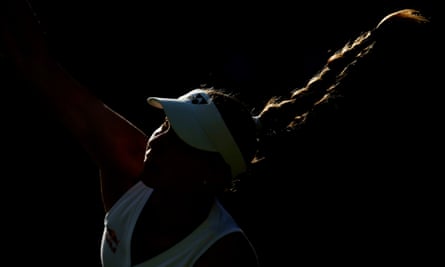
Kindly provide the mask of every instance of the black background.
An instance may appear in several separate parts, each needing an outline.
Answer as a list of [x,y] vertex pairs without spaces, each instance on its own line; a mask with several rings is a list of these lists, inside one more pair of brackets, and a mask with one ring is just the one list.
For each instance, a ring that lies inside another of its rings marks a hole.
[[[331,52],[362,31],[369,29],[385,15],[400,8],[417,8],[436,21],[437,5],[430,1],[383,1],[275,2],[233,2],[222,1],[198,3],[188,2],[95,1],[79,0],[60,1],[52,0],[33,0],[52,48],[62,63],[77,78],[112,107],[127,117],[144,130],[151,131],[161,119],[144,101],[149,95],[174,96],[204,84],[239,92],[244,101],[253,106],[260,105],[272,95],[280,95],[303,85],[323,64]],[[5,159],[3,219],[8,222],[3,232],[14,264],[73,265],[99,266],[99,247],[103,216],[99,191],[98,170],[79,146],[43,106],[35,102],[36,96],[8,69],[4,69],[2,90],[4,94],[3,133]],[[335,207],[329,206],[319,212],[301,212],[301,206],[311,207],[313,199],[303,199],[297,195],[302,189],[279,191],[285,182],[290,187],[300,175],[295,167],[285,172],[290,180],[270,178],[269,182],[262,184],[245,205],[258,205],[244,209],[246,229],[255,244],[265,265],[278,266],[313,265],[317,263],[360,264],[370,262],[378,262],[391,253],[392,246],[384,245],[380,256],[366,252],[372,245],[364,246],[361,238],[367,230],[352,226],[354,221],[343,222],[340,229],[336,227]],[[299,214],[314,216],[313,225],[299,224]],[[347,252],[337,247],[340,242],[350,242]],[[417,233],[426,229],[408,229]],[[401,244],[392,240],[394,247]],[[389,241],[382,240],[380,245]]]

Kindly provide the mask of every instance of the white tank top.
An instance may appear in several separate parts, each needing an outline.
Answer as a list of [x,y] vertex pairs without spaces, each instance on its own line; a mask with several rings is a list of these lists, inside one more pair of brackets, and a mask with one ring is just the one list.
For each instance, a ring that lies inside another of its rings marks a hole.
[[[133,231],[138,218],[145,204],[153,192],[152,188],[148,187],[140,181],[128,190],[105,215],[104,224],[104,229],[101,244],[101,261],[103,267],[131,267],[131,240]],[[206,220],[199,225],[195,230],[182,240],[169,249],[146,261],[132,267],[181,267],[192,266],[195,262],[211,245],[224,236],[233,232],[243,232],[223,206],[216,200]]]

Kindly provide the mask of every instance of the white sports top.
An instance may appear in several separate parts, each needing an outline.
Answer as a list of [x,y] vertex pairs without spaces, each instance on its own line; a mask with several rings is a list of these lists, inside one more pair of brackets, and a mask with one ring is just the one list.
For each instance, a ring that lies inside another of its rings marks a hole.
[[[153,192],[153,188],[147,187],[141,180],[128,190],[105,215],[104,224],[104,229],[101,244],[101,261],[103,267],[131,267],[131,240],[133,231],[138,218],[145,204]],[[195,262],[211,245],[224,236],[233,232],[243,232],[223,206],[216,200],[206,220],[200,224],[197,228],[181,241],[177,243],[169,249],[146,261],[132,267],[179,267],[192,266]]]

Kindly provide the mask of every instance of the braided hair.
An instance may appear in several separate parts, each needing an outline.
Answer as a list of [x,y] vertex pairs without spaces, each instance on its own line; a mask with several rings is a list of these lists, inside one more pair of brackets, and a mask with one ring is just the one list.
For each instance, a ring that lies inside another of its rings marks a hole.
[[[308,134],[314,136],[323,135],[329,139],[329,135],[316,128],[326,128],[330,126],[330,130],[335,130],[341,111],[343,116],[354,116],[354,114],[346,114],[345,105],[352,105],[345,98],[352,99],[359,105],[374,98],[382,96],[366,94],[364,88],[358,88],[358,84],[352,81],[360,80],[360,87],[364,87],[365,80],[364,73],[376,73],[373,60],[380,60],[384,62],[388,58],[377,58],[370,55],[382,55],[376,52],[382,47],[387,46],[390,42],[385,43],[393,32],[407,30],[406,35],[412,34],[413,28],[426,25],[430,21],[416,9],[401,9],[386,16],[372,29],[361,33],[354,39],[345,43],[345,45],[333,53],[322,67],[320,71],[313,75],[303,87],[292,90],[287,97],[279,96],[270,98],[259,113],[254,116],[261,127],[260,133],[263,151],[259,151],[256,158],[263,158],[274,151],[279,151],[282,147],[277,146],[277,141],[286,145],[288,140],[292,139],[291,143],[298,142],[301,146]],[[410,38],[408,42],[414,42]],[[407,44],[402,42],[402,46]],[[365,70],[365,66],[370,68]]]
[[[362,74],[376,72],[371,61],[376,59],[370,56],[378,49],[377,45],[387,39],[387,35],[394,31],[399,31],[407,25],[422,25],[430,21],[417,10],[411,9],[402,9],[385,16],[373,29],[361,33],[331,55],[319,72],[312,76],[303,87],[291,90],[288,96],[275,96],[270,98],[256,114],[247,108],[247,104],[240,101],[238,96],[222,89],[204,88],[212,98],[240,149],[245,161],[252,167],[248,170],[254,170],[268,159],[277,157],[292,144],[297,145],[300,153],[314,153],[330,144],[330,139],[336,139],[335,130],[340,128],[341,123],[348,124],[351,120],[339,120],[345,117],[352,118],[357,110],[348,109],[352,102],[356,103],[354,108],[358,108],[366,102],[370,103],[375,96],[365,93],[363,88],[359,88],[351,81],[365,79]],[[237,183],[240,179],[234,178],[232,191],[237,191]],[[365,66],[371,66],[368,70],[364,71]],[[299,158],[294,153],[292,159]],[[310,138],[314,142],[307,142]],[[404,27],[398,27],[402,23]],[[366,109],[369,105],[361,109]]]

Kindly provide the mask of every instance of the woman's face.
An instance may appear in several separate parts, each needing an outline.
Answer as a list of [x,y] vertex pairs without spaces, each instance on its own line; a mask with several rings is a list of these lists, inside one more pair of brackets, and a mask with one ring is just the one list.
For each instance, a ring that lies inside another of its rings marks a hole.
[[159,187],[181,190],[197,191],[207,190],[211,186],[221,186],[227,178],[221,178],[221,172],[215,163],[216,153],[203,151],[192,147],[187,144],[175,133],[167,118],[152,134],[148,141],[145,156],[145,164],[143,176],[144,181],[150,186],[154,188]]

